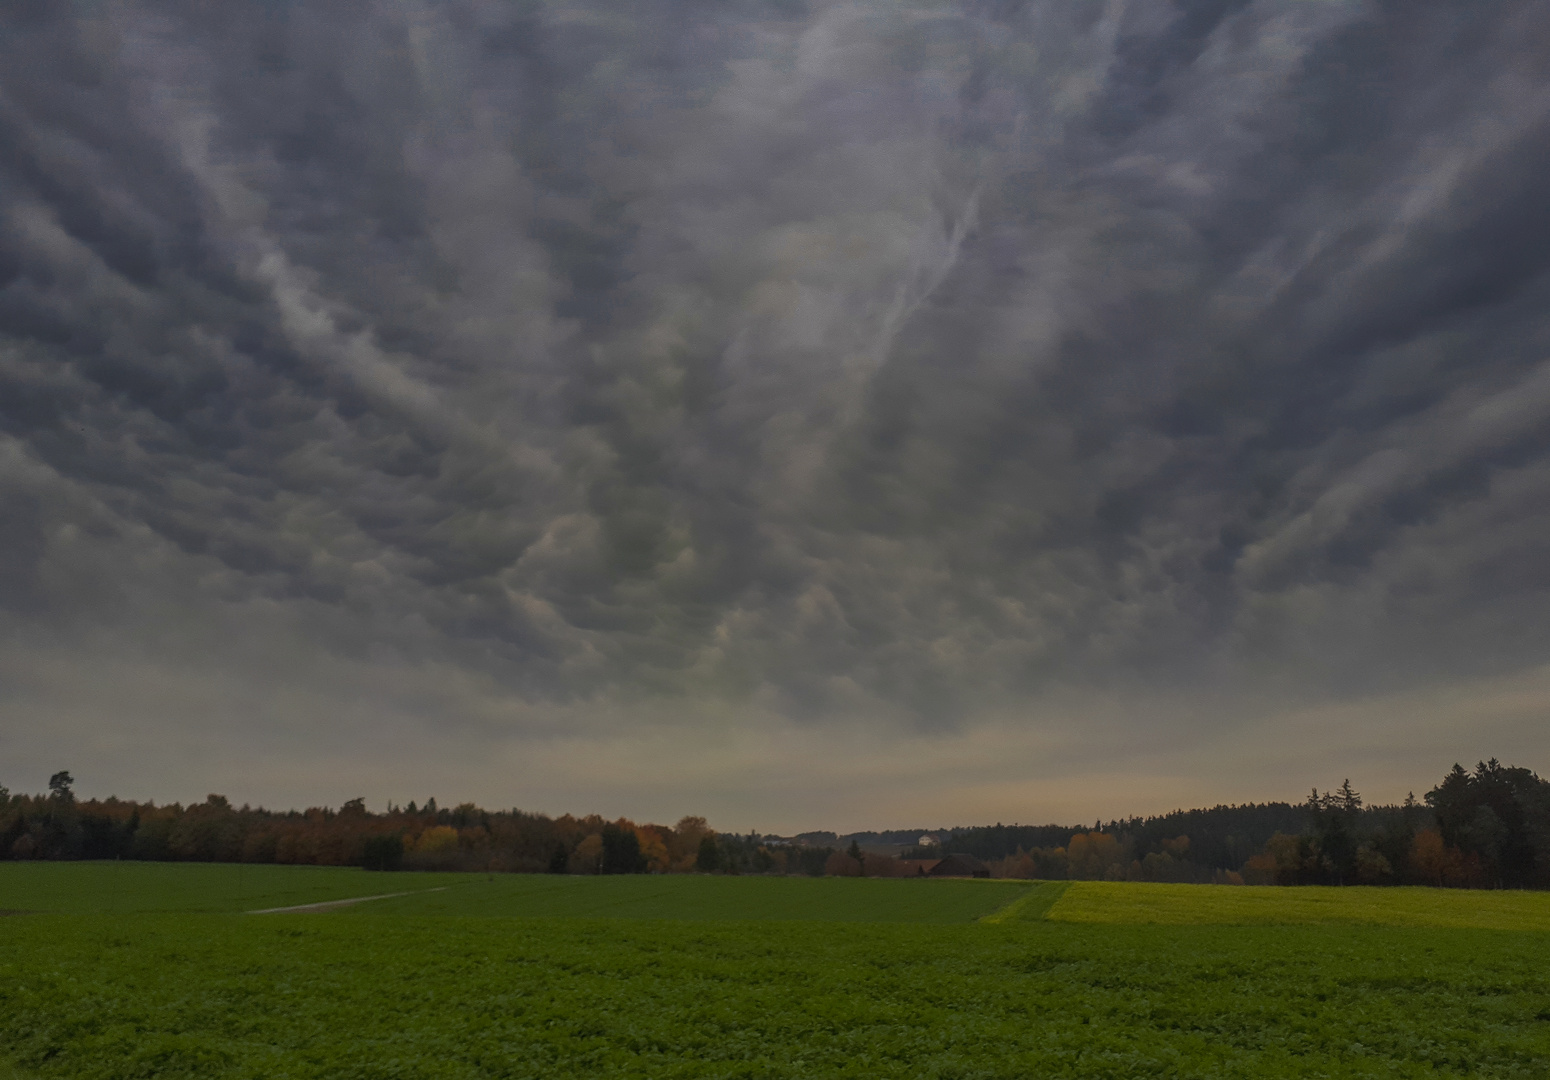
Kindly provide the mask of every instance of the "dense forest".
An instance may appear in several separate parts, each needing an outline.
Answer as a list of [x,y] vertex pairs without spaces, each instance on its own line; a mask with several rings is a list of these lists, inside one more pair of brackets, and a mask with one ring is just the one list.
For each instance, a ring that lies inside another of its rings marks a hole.
[[[218,794],[190,806],[108,799],[79,800],[68,771],[50,777],[48,794],[14,796],[0,786],[0,859],[121,859],[359,865],[372,869],[468,870],[586,874],[687,872],[894,876],[921,875],[948,852],[974,856],[996,877],[1278,884],[1421,884],[1462,887],[1550,888],[1550,784],[1527,769],[1503,766],[1493,759],[1468,772],[1458,765],[1423,797],[1395,806],[1367,806],[1348,781],[1332,792],[1313,791],[1305,802],[1219,806],[1078,827],[1001,825],[944,830],[854,834],[808,833],[792,837],[717,832],[702,817],[685,817],[672,826],[509,810],[487,811],[469,803],[443,809],[434,799],[373,813],[357,798],[338,807],[279,812],[231,804]],[[907,837],[936,841],[894,854],[876,850]]]
[[951,830],[945,845],[985,860],[996,876],[1270,884],[1420,884],[1481,887],[1550,887],[1550,784],[1527,769],[1507,767],[1493,759],[1468,772],[1458,765],[1419,802],[1412,796],[1399,806],[1367,806],[1348,781],[1332,792],[1313,791],[1303,804],[1277,802],[1174,811],[1162,816],[1114,821],[1089,828],[1001,825]]

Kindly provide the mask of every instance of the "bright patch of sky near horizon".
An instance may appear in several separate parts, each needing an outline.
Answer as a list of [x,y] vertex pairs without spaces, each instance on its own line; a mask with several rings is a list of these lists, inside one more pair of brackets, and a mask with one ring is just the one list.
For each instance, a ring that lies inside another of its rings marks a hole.
[[1488,755],[1543,770],[1550,652],[1550,27],[1538,2],[1408,4],[1331,0],[495,3],[19,0],[0,18],[0,784],[29,791],[69,767],[82,793],[294,805],[421,798],[669,820],[699,812],[721,827],[775,831],[1106,818],[1223,801],[1296,797],[1344,779],[1385,801]]

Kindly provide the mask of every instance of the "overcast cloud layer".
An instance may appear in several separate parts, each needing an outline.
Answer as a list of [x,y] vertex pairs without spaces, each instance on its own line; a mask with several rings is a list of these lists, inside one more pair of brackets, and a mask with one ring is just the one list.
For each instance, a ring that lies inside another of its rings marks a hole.
[[669,818],[691,812],[771,830],[1107,816],[1229,799],[1290,797],[1343,779],[1388,799],[1492,753],[1543,770],[1550,656],[1550,27],[1542,0],[1364,3],[1339,0],[415,2],[12,0],[0,20],[0,783],[32,791],[65,766],[89,793],[190,799],[212,790],[269,804],[422,798]]

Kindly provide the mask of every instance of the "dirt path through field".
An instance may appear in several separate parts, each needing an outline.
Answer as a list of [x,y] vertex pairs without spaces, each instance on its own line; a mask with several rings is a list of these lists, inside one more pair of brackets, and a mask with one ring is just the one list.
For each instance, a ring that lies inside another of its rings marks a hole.
[[398,892],[298,905],[248,911],[246,914],[300,913],[321,912],[365,902],[428,892],[446,891],[451,886],[444,886],[425,890],[418,890]]

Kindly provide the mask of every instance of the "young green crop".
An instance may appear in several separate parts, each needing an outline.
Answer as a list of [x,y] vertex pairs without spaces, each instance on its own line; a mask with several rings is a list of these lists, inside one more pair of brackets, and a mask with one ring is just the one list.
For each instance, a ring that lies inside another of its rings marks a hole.
[[880,922],[967,922],[992,912],[1029,890],[1030,882],[1006,881],[670,875],[569,876],[564,875],[371,873],[352,868],[180,863],[0,862],[0,911],[117,913],[167,911],[241,912],[402,893],[348,908],[363,914],[543,916],[600,916],[634,918],[805,920]]
[[421,892],[351,908],[352,913],[365,917],[386,914],[421,915],[550,916],[717,920],[965,923],[989,914],[1030,890],[1029,882],[968,880],[670,875],[657,876],[625,875],[601,877],[530,875],[496,875],[440,892]]
[[358,896],[427,889],[483,879],[483,874],[369,873],[357,868],[234,864],[125,862],[40,862],[0,861],[0,911],[103,913],[119,913],[167,911],[232,912],[323,902]]
[[1336,927],[1085,926],[1050,922],[944,925],[483,918],[183,915],[15,917],[0,927],[0,1044],[38,1079],[341,1080],[610,1077],[1521,1077],[1550,1076],[1550,936],[1535,933]]
[[[1412,890],[1309,890],[1073,883],[678,877],[393,876],[345,870],[129,864],[0,864],[0,906],[71,913],[0,917],[0,1059],[13,1058],[21,1071],[0,1080],[346,1080],[610,1077],[1172,1077],[1539,1077],[1550,1075],[1550,931],[1348,925],[1470,918],[1539,927],[1550,895]],[[242,915],[254,907],[405,890],[413,894],[318,914]]]

